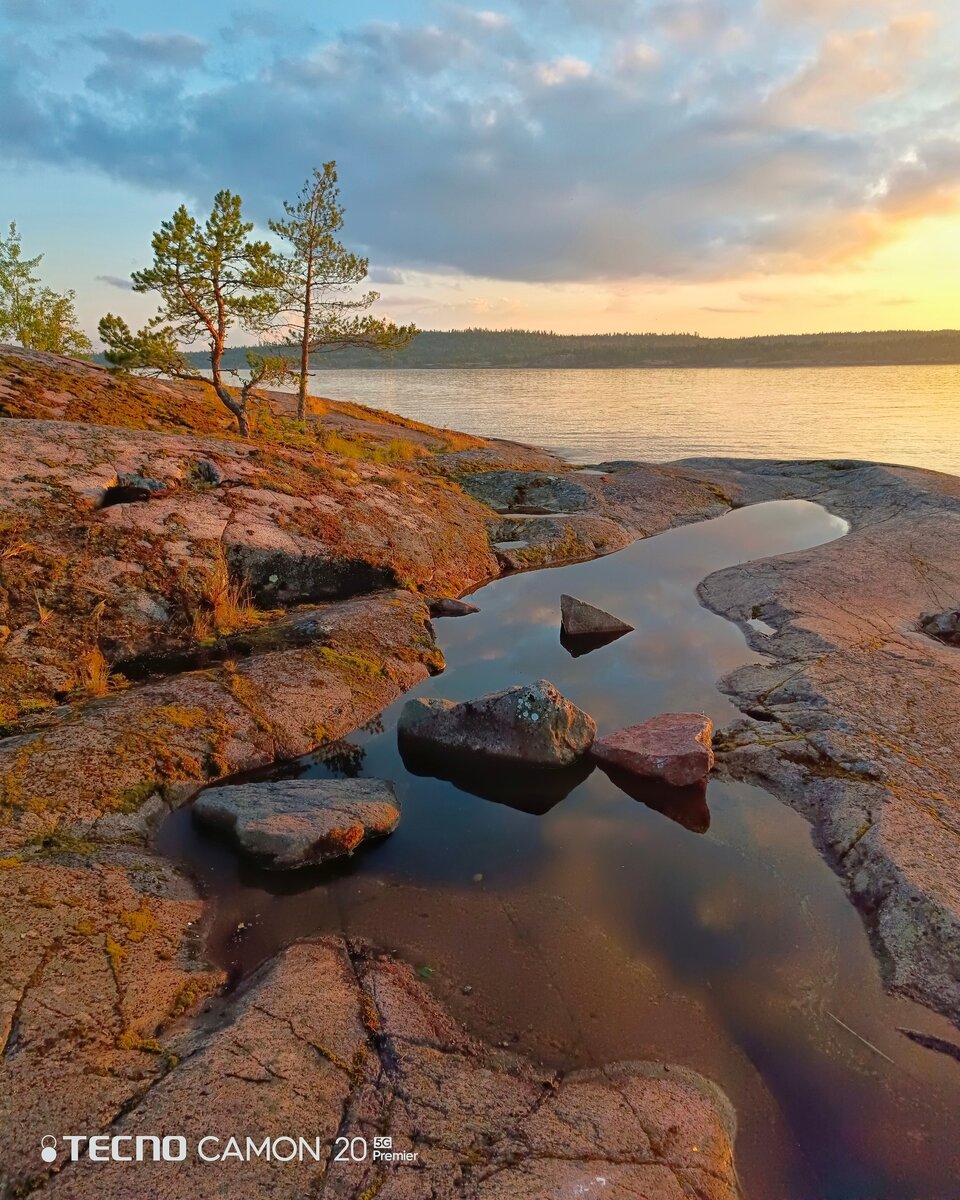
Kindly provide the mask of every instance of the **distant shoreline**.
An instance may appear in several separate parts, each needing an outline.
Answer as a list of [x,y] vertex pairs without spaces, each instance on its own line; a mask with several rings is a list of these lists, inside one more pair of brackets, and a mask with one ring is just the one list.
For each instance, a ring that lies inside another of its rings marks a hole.
[[[358,369],[386,370],[609,369],[673,370],[682,369],[777,369],[893,366],[960,366],[960,330],[879,332],[768,336],[745,338],[707,338],[689,334],[635,334],[563,335],[524,331],[475,330],[422,332],[405,351],[386,355],[364,350],[350,349],[315,357],[311,371]],[[244,368],[249,347],[232,347],[224,354],[225,369]],[[203,352],[188,355],[199,367],[205,363]]]

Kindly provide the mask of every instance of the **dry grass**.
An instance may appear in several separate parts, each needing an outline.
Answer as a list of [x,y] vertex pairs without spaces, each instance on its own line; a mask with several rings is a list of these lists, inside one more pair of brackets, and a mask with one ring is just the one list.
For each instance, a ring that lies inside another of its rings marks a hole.
[[78,687],[89,695],[94,696],[102,696],[108,693],[111,685],[109,664],[98,647],[94,647],[80,656],[78,667]]
[[251,602],[248,588],[245,582],[235,580],[231,577],[228,563],[222,547],[218,547],[209,571],[199,587],[198,603],[193,607],[191,614],[192,633],[196,641],[201,642],[215,635],[228,635],[258,623],[265,616]]
[[428,451],[417,443],[402,438],[393,438],[385,442],[342,434],[332,429],[323,429],[318,431],[317,438],[319,445],[324,451],[347,459],[381,463],[406,463],[415,461],[427,455]]
[[36,592],[34,596],[37,615],[37,625],[41,627],[47,624],[53,616],[53,610],[44,606]]

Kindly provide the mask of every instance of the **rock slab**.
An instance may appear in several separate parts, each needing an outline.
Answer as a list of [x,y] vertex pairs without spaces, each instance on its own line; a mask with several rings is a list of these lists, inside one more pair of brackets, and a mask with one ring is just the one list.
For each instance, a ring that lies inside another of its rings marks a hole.
[[633,631],[634,627],[600,608],[567,594],[562,594],[560,599],[561,607],[561,618],[563,631],[570,637],[587,637],[622,635]]
[[391,833],[400,819],[399,805],[392,783],[367,779],[327,780],[303,779],[218,787],[203,792],[194,805],[194,819],[207,828],[231,835],[243,852],[261,864],[274,869],[292,869],[318,863],[353,851],[362,841]]
[[541,680],[534,684],[516,686],[463,703],[434,698],[418,698],[407,702],[401,713],[398,729],[401,742],[427,753],[447,755],[454,758],[470,757],[542,767],[566,767],[579,759],[591,748],[596,732],[596,725],[591,717],[562,696],[549,681]]
[[701,713],[667,713],[596,740],[591,754],[600,763],[618,768],[633,775],[662,780],[672,786],[687,787],[704,780],[714,765],[712,745],[712,721]]

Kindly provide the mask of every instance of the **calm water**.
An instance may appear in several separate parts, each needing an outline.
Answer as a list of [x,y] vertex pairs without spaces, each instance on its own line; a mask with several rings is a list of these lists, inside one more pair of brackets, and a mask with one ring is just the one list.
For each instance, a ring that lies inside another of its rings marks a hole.
[[960,366],[855,368],[728,370],[332,370],[313,373],[311,391],[335,399],[351,399],[440,426],[547,446],[578,464],[621,457],[665,462],[697,454],[784,458],[851,457],[916,465],[960,474]]
[[[196,832],[188,809],[174,814],[162,832],[162,848],[189,864],[216,903],[211,951],[241,975],[294,938],[324,931],[347,932],[396,951],[424,972],[431,988],[476,1032],[562,1070],[620,1059],[659,1058],[688,1064],[721,1082],[739,1110],[739,1173],[752,1200],[956,1200],[960,1170],[960,1064],[905,1039],[898,1026],[956,1038],[948,1023],[909,1002],[885,996],[861,921],[812,843],[802,817],[757,788],[713,780],[703,803],[665,813],[624,793],[600,771],[539,791],[518,792],[479,774],[455,783],[409,772],[398,754],[395,725],[401,701],[330,760],[311,759],[289,771],[318,775],[356,773],[395,780],[404,814],[394,835],[327,869],[278,877],[243,867],[231,849]],[[435,623],[449,669],[411,693],[462,699],[521,681],[546,677],[596,718],[603,733],[667,710],[702,709],[724,724],[734,712],[714,680],[740,663],[754,659],[738,627],[699,606],[694,587],[705,574],[729,564],[818,544],[842,535],[844,524],[813,504],[791,500],[739,510],[707,524],[670,531],[595,562],[507,577],[476,592],[480,615]],[[636,632],[585,657],[572,658],[558,642],[559,595],[564,590],[608,608],[636,626]]]

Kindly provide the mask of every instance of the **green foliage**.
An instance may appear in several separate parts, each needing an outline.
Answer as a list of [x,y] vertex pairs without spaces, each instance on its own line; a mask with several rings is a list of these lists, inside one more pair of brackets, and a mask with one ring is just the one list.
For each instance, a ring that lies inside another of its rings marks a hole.
[[[145,370],[207,382],[237,420],[241,434],[247,434],[247,390],[234,397],[222,379],[222,362],[227,336],[235,325],[256,333],[266,331],[277,311],[277,290],[283,278],[279,263],[268,242],[251,240],[252,224],[243,220],[241,198],[224,189],[216,194],[210,215],[202,225],[182,204],[152,237],[153,264],[131,275],[135,292],[156,292],[161,300],[158,315],[134,335],[120,318],[109,315],[100,322],[100,334],[105,344],[107,360],[120,368]],[[209,342],[209,380],[176,349],[181,344],[191,345],[199,340]]]
[[311,356],[349,348],[396,350],[404,348],[418,334],[415,325],[401,326],[376,318],[367,311],[380,296],[372,290],[358,295],[351,292],[367,278],[369,261],[348,251],[339,239],[344,210],[340,202],[336,162],[330,161],[308,179],[294,203],[284,202],[285,219],[270,221],[270,230],[285,242],[288,250],[282,261],[283,278],[277,289],[278,308],[283,310],[287,344],[299,348],[299,419],[306,416],[306,388]]
[[[960,364],[960,330],[823,333],[804,335],[766,335],[738,338],[711,338],[688,334],[599,334],[565,335],[541,331],[466,329],[420,332],[405,351],[387,364],[391,369],[476,368],[753,368]],[[317,354],[310,368],[375,369],[385,366],[380,356],[365,349],[348,349],[334,358]],[[227,352],[241,361],[245,350],[239,348]]]
[[30,259],[23,258],[20,236],[15,223],[10,223],[7,237],[0,240],[0,338],[12,338],[25,348],[67,355],[88,355],[92,349],[90,341],[77,324],[74,292],[59,293],[41,284],[38,276],[34,274],[42,259],[42,254]]
[[171,329],[146,327],[134,334],[123,319],[113,314],[108,314],[100,320],[98,328],[99,335],[106,347],[104,355],[108,363],[126,371],[143,370],[181,377],[185,374],[196,373],[187,363],[177,347],[174,333]]

